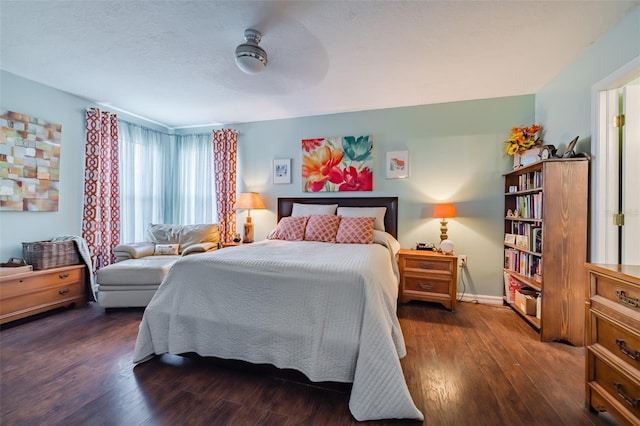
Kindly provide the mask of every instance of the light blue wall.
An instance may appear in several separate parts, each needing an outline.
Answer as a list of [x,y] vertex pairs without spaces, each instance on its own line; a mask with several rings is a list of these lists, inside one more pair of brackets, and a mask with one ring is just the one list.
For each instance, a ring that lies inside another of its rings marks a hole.
[[[239,149],[239,191],[257,191],[263,195],[267,204],[267,211],[252,211],[256,239],[263,239],[276,224],[276,201],[279,196],[316,196],[301,191],[301,140],[306,138],[372,134],[374,142],[374,192],[326,193],[320,195],[335,196],[399,196],[399,240],[403,247],[413,247],[416,242],[439,242],[439,220],[431,217],[433,203],[448,201],[456,203],[458,217],[449,221],[449,237],[454,241],[457,253],[467,254],[469,259],[465,278],[467,293],[498,297],[502,295],[503,229],[503,173],[511,168],[512,158],[504,154],[504,141],[514,125],[532,124],[534,120],[534,96],[524,96],[349,113],[282,120],[237,124]],[[410,160],[410,178],[402,180],[387,180],[383,169],[386,151],[409,150]],[[278,158],[292,158],[293,184],[277,185],[271,184],[272,160]],[[193,133],[208,132],[213,128],[187,129]],[[245,213],[238,216],[238,224],[244,223]]]
[[563,153],[568,143],[576,136],[580,136],[578,144],[579,151],[590,152],[592,124],[591,107],[591,90],[593,85],[640,55],[640,8],[639,6],[614,28],[594,43],[589,50],[551,81],[536,94],[535,107],[536,121],[544,125],[544,142],[563,148],[559,151]]
[[[100,106],[81,98],[0,70],[0,107],[57,123],[62,124],[59,212],[16,212],[0,211],[0,262],[6,262],[9,257],[22,257],[22,242],[46,240],[59,235],[81,235],[83,196],[85,123],[85,108]],[[139,119],[120,114],[118,115],[134,123],[141,123]],[[164,131],[168,129],[147,123],[146,126]]]

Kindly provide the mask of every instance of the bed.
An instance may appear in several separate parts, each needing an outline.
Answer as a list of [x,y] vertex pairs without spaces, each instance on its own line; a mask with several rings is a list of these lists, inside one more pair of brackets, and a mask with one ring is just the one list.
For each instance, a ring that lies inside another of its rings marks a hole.
[[384,225],[376,218],[376,227],[384,226],[385,231],[375,230],[373,244],[340,244],[317,241],[292,241],[271,239],[180,259],[173,267],[145,310],[135,345],[134,363],[141,363],[163,353],[178,354],[196,353],[201,356],[245,361],[301,371],[310,381],[352,383],[348,408],[358,421],[398,418],[424,419],[414,403],[405,381],[400,362],[406,350],[396,311],[399,278],[394,253],[399,247],[397,240],[397,197],[324,198],[278,198],[278,221],[320,205],[337,204],[351,209],[353,217],[354,207],[385,207]]

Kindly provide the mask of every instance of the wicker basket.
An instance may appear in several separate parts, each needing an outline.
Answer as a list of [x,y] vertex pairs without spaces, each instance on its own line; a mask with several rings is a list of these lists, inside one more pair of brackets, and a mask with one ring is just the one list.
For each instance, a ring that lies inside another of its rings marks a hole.
[[48,241],[39,241],[37,242],[23,242],[23,256],[27,263],[32,265],[34,270],[38,270],[54,268],[69,265],[80,264],[80,259],[74,241],[60,241],[56,242]]

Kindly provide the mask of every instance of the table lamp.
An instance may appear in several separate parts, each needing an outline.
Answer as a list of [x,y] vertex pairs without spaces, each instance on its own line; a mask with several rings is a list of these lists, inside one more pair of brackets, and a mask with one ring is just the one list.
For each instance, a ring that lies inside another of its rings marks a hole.
[[251,209],[262,209],[266,208],[265,204],[261,196],[255,192],[247,192],[245,193],[240,193],[234,206],[234,210],[248,210],[248,215],[244,227],[243,243],[252,243],[254,240],[254,231],[251,217],[250,215]]
[[447,232],[447,218],[453,218],[456,216],[455,205],[452,203],[445,203],[443,204],[437,204],[434,206],[433,217],[441,218],[441,225],[440,232],[441,230],[440,240],[443,241],[448,239]]

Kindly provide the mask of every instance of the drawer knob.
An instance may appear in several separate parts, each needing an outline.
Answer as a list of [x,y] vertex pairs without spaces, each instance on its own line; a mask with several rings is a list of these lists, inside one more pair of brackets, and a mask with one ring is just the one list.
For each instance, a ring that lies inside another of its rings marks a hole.
[[616,294],[620,302],[633,307],[639,307],[640,305],[640,300],[637,298],[628,297],[625,292],[624,290],[618,290],[617,289]]
[[65,294],[69,293],[69,289],[62,289],[64,290],[60,290],[57,292],[61,295],[65,295]]
[[61,279],[65,279],[69,277],[69,274],[67,273],[61,273],[60,275],[59,273],[59,278]]
[[613,382],[613,385],[616,390],[618,394],[626,403],[635,408],[639,407],[640,405],[640,399],[632,397],[625,392],[624,388],[621,383],[617,382]]
[[422,269],[434,269],[434,265],[433,263],[419,262],[419,267]]
[[425,290],[429,290],[433,289],[433,285],[431,284],[420,283],[419,286],[421,289]]
[[616,344],[621,352],[629,357],[634,360],[638,360],[640,357],[640,351],[630,349],[626,344],[625,340],[621,339],[617,338],[619,339],[616,339]]

